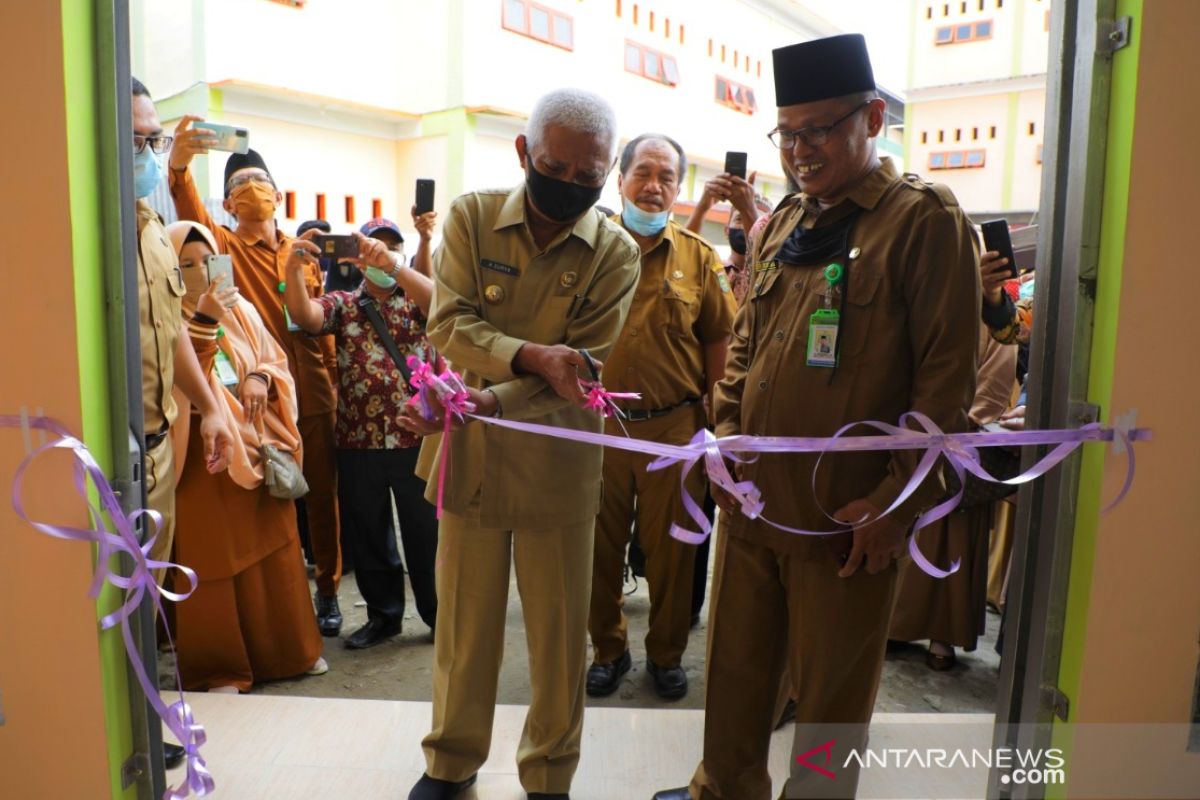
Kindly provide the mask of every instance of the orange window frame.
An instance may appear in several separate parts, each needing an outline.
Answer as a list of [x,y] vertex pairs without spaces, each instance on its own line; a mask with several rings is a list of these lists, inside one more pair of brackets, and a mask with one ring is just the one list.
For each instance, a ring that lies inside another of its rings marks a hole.
[[[625,40],[625,47],[623,51],[624,70],[653,82],[673,88],[679,85],[680,79],[678,64],[675,58],[658,50],[630,40]],[[658,58],[660,76],[649,75],[646,71],[646,57],[648,52],[653,54]],[[637,70],[631,68],[625,55],[631,47],[637,50],[639,54]],[[667,63],[669,63],[677,79],[672,82],[668,77]]]
[[[756,95],[752,87],[719,75],[715,77],[714,92],[714,99],[719,104],[744,114],[752,115],[758,111]],[[735,99],[739,88],[743,97],[750,97],[748,101],[744,100],[740,102]],[[726,86],[722,98],[720,88],[722,83]]]

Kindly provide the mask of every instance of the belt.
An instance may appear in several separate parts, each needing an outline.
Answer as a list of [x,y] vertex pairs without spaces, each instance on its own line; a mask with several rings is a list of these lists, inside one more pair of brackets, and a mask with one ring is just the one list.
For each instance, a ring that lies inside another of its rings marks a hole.
[[631,410],[621,409],[627,421],[644,421],[665,416],[680,408],[700,402],[698,398],[687,398],[679,403],[659,409],[647,410]]
[[147,435],[145,438],[145,448],[147,452],[154,449],[165,440],[169,433],[169,429],[158,433]]

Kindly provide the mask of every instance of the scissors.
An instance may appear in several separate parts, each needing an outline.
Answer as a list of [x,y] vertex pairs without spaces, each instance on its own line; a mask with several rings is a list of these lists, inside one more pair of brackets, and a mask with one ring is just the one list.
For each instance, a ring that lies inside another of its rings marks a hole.
[[600,375],[595,365],[595,361],[586,348],[582,348],[578,351],[585,361],[593,382],[600,384]]

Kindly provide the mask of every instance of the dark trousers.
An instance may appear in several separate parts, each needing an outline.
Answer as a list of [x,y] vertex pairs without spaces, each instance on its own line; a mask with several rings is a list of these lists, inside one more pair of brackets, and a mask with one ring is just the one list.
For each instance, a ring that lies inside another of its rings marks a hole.
[[400,556],[393,524],[391,497],[395,499],[408,574],[420,617],[432,629],[436,623],[437,601],[434,578],[434,568],[438,538],[438,526],[435,509],[424,498],[425,482],[414,474],[420,447],[388,450],[338,450],[339,505],[344,541],[353,554],[354,574],[359,589],[367,605],[369,619],[400,625],[403,616],[405,601],[404,581],[405,565]]

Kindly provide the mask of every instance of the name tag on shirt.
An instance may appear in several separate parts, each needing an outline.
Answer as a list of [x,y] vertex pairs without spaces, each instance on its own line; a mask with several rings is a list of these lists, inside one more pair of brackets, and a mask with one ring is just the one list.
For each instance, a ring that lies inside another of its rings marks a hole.
[[839,312],[832,309],[822,309],[815,312],[810,318],[810,328],[807,351],[807,366],[830,368],[837,366],[837,340],[839,328]]
[[238,383],[238,376],[236,370],[226,354],[222,351],[218,350],[215,359],[215,370],[221,383],[228,388],[236,387]]
[[512,266],[484,258],[481,262],[481,268],[489,270],[499,272],[503,274],[515,277],[519,276],[520,270]]

